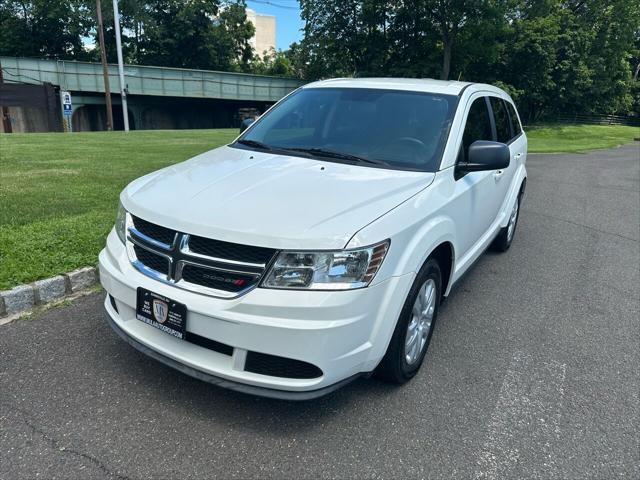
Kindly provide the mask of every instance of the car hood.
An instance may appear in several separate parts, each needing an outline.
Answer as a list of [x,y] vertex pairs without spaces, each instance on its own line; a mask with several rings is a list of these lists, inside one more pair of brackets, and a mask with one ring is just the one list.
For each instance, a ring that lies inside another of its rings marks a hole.
[[433,181],[434,173],[401,171],[343,164],[298,157],[252,151],[225,146],[202,154],[185,162],[168,167],[135,180],[120,195],[125,208],[135,215],[152,222],[184,232],[231,242],[276,248],[301,249],[343,249],[353,234],[429,185]]

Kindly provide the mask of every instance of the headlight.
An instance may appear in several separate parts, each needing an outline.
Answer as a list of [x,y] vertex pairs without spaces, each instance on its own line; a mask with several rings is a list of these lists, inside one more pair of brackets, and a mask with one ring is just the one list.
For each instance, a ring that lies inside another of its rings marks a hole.
[[115,224],[115,229],[118,236],[123,243],[125,243],[126,237],[126,211],[120,202],[119,204]]
[[373,280],[383,261],[389,246],[389,240],[376,245],[354,250],[308,252],[286,251],[281,252],[262,283],[263,287],[270,288],[289,289],[332,290],[345,290],[366,287]]

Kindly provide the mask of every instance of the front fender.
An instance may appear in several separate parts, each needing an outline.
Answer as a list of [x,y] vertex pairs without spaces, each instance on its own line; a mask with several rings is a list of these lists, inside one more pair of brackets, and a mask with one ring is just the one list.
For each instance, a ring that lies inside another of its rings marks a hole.
[[[384,238],[391,238],[391,245],[386,258],[373,283],[381,282],[391,277],[396,277],[411,273],[417,273],[432,252],[443,243],[450,243],[455,256],[456,241],[455,230],[453,220],[446,216],[434,213],[438,210],[437,199],[425,192],[360,230],[349,241],[347,248],[354,248],[374,244]],[[395,232],[391,237],[388,232]]]

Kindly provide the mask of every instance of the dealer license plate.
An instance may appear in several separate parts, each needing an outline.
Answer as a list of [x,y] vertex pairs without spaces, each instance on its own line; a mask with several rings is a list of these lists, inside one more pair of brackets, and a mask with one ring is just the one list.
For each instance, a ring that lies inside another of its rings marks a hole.
[[187,312],[186,305],[172,300],[168,298],[140,287],[137,290],[137,299],[136,318],[141,321],[177,338],[184,339],[186,330],[186,317]]

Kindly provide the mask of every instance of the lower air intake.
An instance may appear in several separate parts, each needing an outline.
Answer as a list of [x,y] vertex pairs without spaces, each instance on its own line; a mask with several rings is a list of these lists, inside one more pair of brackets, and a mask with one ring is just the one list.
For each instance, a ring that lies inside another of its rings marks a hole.
[[297,360],[255,352],[248,351],[245,364],[245,371],[265,375],[284,378],[299,379],[310,379],[317,378],[323,375],[322,371],[317,367],[309,363]]

